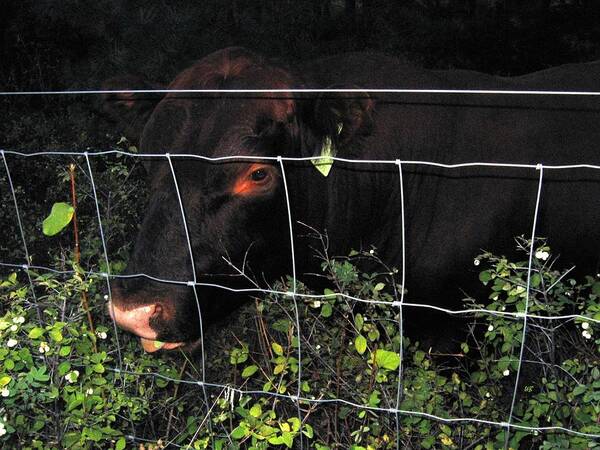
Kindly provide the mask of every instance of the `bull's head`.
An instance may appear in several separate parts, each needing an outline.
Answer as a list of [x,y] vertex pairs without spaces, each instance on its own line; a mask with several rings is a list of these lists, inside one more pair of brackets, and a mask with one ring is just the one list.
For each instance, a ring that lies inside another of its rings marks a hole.
[[[143,346],[150,351],[160,348],[155,341],[167,342],[161,348],[168,349],[191,344],[199,338],[200,312],[204,321],[221,317],[240,304],[243,297],[211,285],[224,285],[233,289],[261,285],[291,271],[289,226],[282,169],[278,161],[259,158],[278,155],[295,157],[319,155],[326,148],[337,147],[351,153],[371,127],[372,102],[365,96],[325,96],[300,99],[290,93],[257,95],[201,95],[170,93],[160,98],[129,94],[114,94],[106,97],[106,107],[123,125],[130,138],[139,140],[140,152],[146,154],[190,154],[213,158],[227,156],[249,156],[257,159],[210,161],[192,158],[158,156],[148,160],[150,199],[127,271],[130,275],[145,274],[151,277],[122,278],[116,282],[109,310],[117,324],[142,338]],[[210,55],[182,73],[170,84],[169,89],[209,89],[290,88],[306,86],[302,78],[244,49],[230,48]],[[323,215],[327,210],[326,199],[307,193],[306,185],[324,186],[326,180],[309,161],[284,164],[294,219],[323,225]],[[122,78],[106,83],[107,88],[144,88],[137,79],[128,79],[134,84],[126,87]],[[302,252],[298,251],[297,258],[301,268]],[[154,279],[177,281],[172,284]]]

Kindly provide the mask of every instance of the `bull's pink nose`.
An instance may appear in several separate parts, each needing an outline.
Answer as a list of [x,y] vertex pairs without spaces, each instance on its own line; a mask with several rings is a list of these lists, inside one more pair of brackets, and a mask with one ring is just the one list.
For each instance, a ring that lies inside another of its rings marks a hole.
[[150,319],[157,315],[161,315],[163,308],[159,303],[135,307],[126,309],[109,302],[108,307],[110,316],[118,326],[137,335],[146,339],[156,339],[157,334],[150,325]]

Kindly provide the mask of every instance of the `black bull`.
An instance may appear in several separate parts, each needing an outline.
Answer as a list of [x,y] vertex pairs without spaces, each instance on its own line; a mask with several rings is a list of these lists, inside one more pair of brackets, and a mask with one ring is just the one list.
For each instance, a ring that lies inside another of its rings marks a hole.
[[[214,157],[236,155],[257,156],[256,160],[210,162],[189,158],[171,158],[179,192],[178,196],[170,163],[165,157],[151,159],[148,167],[150,200],[127,271],[165,279],[220,284],[236,288],[249,287],[251,278],[262,287],[292,270],[284,174],[287,181],[298,275],[318,271],[318,261],[309,247],[315,246],[309,227],[327,236],[329,255],[345,255],[352,249],[376,248],[380,259],[402,271],[401,203],[398,167],[392,164],[358,164],[336,161],[327,177],[310,162],[285,161],[261,160],[259,156],[310,157],[332,148],[341,159],[431,161],[442,163],[486,162],[554,165],[575,164],[600,164],[600,116],[596,97],[494,95],[390,94],[360,92],[311,95],[288,94],[231,94],[199,95],[171,93],[160,98],[129,94],[107,95],[106,108],[121,121],[128,136],[139,140],[141,153],[193,154]],[[514,244],[513,236],[531,234],[540,171],[533,168],[468,167],[449,169],[405,163],[403,169],[406,245],[406,284],[409,301],[456,308],[463,293],[475,293],[473,259],[482,249],[505,253]],[[470,89],[598,91],[600,86],[600,63],[570,65],[513,78],[499,78],[468,71],[439,72],[416,69],[384,55],[352,54],[328,58],[293,68],[274,63],[242,48],[230,48],[211,54],[177,76],[168,89],[337,88],[466,88]],[[221,289],[159,283],[143,278],[117,282],[110,310],[117,324],[141,337],[147,351],[160,347],[153,340],[165,341],[163,350],[188,345],[199,339],[198,303],[205,321],[223,317],[244,299]],[[537,236],[547,236],[563,262],[589,272],[597,270],[600,232],[600,172],[590,169],[548,170],[544,170]],[[106,83],[108,88],[144,88],[139,79],[119,77]],[[408,326],[424,313],[419,307],[407,318]],[[185,212],[189,236],[188,246],[179,199]]]

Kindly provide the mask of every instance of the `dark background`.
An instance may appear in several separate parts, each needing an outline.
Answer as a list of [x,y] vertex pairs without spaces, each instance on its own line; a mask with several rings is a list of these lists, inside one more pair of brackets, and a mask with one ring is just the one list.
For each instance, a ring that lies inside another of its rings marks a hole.
[[0,16],[0,59],[2,67],[0,81],[4,90],[45,90],[71,88],[96,88],[102,79],[121,73],[140,72],[157,81],[168,81],[184,66],[210,52],[229,45],[241,45],[271,56],[294,60],[355,50],[377,50],[404,57],[426,67],[442,69],[456,67],[472,69],[503,75],[521,74],[568,62],[591,60],[599,57],[600,27],[600,2],[592,0],[407,0],[213,0],[191,1],[135,1],[115,0],[79,1],[25,0],[4,2]]
[[[74,0],[3,0],[0,13],[0,89],[6,91],[80,89],[99,88],[103,80],[116,75],[136,73],[158,82],[168,82],[183,68],[210,52],[231,45],[241,45],[270,56],[292,61],[356,50],[375,50],[398,56],[428,68],[467,68],[505,76],[525,73],[565,63],[593,60],[600,57],[600,2],[593,0],[272,0],[133,1],[117,0],[82,1]],[[106,134],[94,114],[94,101],[53,97],[0,99],[4,117],[0,124],[3,148],[38,149],[84,147],[103,145],[100,138]]]

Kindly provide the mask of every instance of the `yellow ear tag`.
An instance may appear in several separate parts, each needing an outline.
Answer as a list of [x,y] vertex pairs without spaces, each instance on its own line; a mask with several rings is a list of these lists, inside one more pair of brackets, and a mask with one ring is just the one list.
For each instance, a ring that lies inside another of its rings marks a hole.
[[328,176],[334,161],[332,156],[335,156],[335,152],[333,146],[332,140],[330,136],[325,136],[319,157],[319,158],[310,160],[316,168],[324,177]]
[[[331,170],[336,152],[333,142],[330,136],[325,136],[322,146],[320,154],[318,159],[312,159],[311,161],[316,168],[324,177],[328,176]],[[337,127],[337,134],[340,135],[344,124],[338,122]]]

